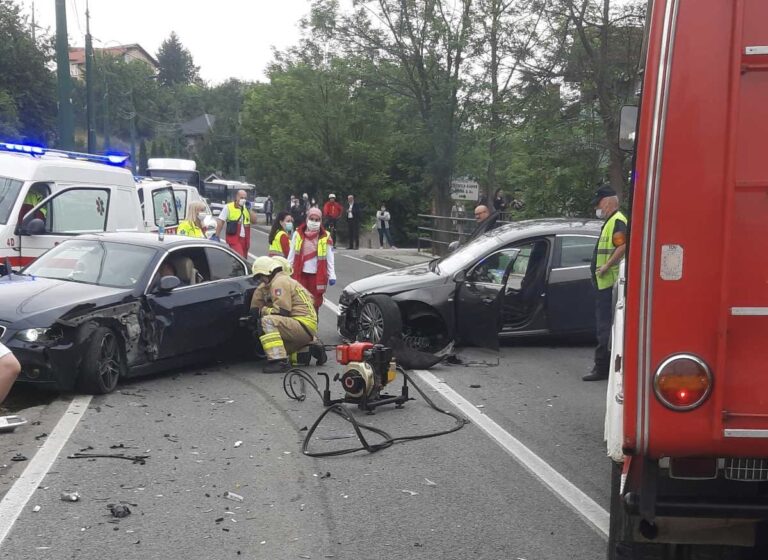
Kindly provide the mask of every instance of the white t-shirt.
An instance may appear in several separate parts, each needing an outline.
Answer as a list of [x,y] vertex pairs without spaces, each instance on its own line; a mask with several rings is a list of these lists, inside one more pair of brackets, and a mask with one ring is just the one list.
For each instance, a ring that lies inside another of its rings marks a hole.
[[2,358],[7,355],[11,353],[10,349],[7,348],[4,344],[0,343],[0,358]]
[[[218,218],[226,223],[228,218],[228,214],[229,206],[225,205],[222,209],[218,216]],[[245,229],[243,220],[241,222],[240,233],[240,237],[245,237],[246,235]],[[248,212],[247,208],[242,208],[242,212]]]
[[349,219],[353,219],[354,217],[353,208],[353,204],[355,203],[349,203],[348,212],[348,217]]

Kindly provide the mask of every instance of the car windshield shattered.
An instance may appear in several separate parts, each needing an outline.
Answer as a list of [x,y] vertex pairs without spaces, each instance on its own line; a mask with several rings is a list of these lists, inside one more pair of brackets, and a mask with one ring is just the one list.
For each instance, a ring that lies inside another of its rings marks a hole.
[[86,240],[69,240],[49,251],[25,269],[23,273],[27,275],[110,287],[125,288],[133,287],[154,257],[156,251],[150,248],[121,243],[105,242]]

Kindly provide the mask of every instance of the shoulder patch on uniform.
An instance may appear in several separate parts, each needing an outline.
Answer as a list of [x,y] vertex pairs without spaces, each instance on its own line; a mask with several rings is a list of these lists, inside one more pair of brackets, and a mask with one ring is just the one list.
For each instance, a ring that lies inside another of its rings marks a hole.
[[282,295],[283,291],[282,288],[275,288],[273,291],[274,295],[278,297]]

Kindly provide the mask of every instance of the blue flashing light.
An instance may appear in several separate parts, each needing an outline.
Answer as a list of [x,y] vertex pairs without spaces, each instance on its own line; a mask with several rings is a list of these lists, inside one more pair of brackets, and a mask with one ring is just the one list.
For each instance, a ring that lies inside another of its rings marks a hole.
[[45,151],[42,147],[30,145],[12,143],[8,143],[0,142],[0,151],[5,151],[19,153],[24,153],[34,155],[41,155],[45,153]]
[[0,142],[0,152],[8,152],[26,154],[34,156],[41,156],[47,153],[56,154],[72,159],[105,164],[113,166],[124,167],[128,161],[130,156],[126,154],[114,153],[109,153],[104,155],[96,154],[90,154],[52,149],[48,149],[38,146],[14,143],[10,143]]

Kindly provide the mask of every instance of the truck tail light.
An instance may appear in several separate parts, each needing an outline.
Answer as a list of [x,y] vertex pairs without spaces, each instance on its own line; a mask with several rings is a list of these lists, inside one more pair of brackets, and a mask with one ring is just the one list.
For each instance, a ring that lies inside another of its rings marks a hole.
[[701,405],[711,392],[713,380],[711,371],[705,362],[696,356],[688,354],[678,354],[668,358],[658,367],[654,379],[654,390],[657,397],[662,404],[675,411],[685,411],[693,409]]

